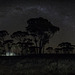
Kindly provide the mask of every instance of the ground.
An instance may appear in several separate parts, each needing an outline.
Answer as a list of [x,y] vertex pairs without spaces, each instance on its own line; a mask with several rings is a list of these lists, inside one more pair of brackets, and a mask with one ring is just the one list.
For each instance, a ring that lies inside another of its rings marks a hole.
[[62,75],[73,75],[74,74],[75,75],[75,60],[74,59],[75,55],[36,55],[38,56],[34,55],[31,55],[27,56],[17,56],[11,57],[13,56],[7,57],[9,56],[5,57],[6,56],[0,57],[0,75],[57,75],[55,74]]

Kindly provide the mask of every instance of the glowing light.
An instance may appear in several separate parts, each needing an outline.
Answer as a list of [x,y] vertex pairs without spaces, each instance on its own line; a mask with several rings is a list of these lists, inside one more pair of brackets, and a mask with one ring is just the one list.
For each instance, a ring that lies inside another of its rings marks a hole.
[[4,55],[1,56],[16,56],[16,54],[12,52],[6,52],[6,54]]

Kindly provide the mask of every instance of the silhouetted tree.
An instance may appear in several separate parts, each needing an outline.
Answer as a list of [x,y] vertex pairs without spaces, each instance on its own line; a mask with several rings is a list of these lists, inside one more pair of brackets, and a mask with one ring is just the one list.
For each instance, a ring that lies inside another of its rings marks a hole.
[[32,39],[24,39],[23,42],[19,42],[17,43],[18,45],[21,49],[21,55],[25,55],[28,54],[29,48],[30,47],[34,44],[32,41]]
[[44,54],[44,50],[45,44],[49,43],[49,36],[48,35],[44,33],[44,38],[42,40],[43,52]]
[[20,42],[22,42],[24,39],[28,34],[27,32],[17,31],[18,32],[14,32],[11,36],[11,38],[13,38],[19,41]]
[[2,42],[0,42],[0,56],[5,53],[4,48]]
[[[9,35],[7,31],[6,30],[2,30],[1,32],[0,30],[0,40],[2,43],[3,44],[6,36]],[[3,52],[4,54],[5,52],[5,45],[3,45],[3,49],[4,47]]]
[[8,49],[7,53],[8,51],[10,56],[11,49],[13,42],[13,40],[5,40],[3,44],[4,46],[5,44]]
[[[39,48],[40,46],[39,53],[40,55],[42,51],[42,49],[49,40],[49,38],[51,38],[55,33],[55,32],[59,31],[59,28],[55,26],[52,25],[48,20],[41,17],[39,18],[32,18],[27,21],[28,25],[26,28],[29,33],[30,34],[34,34],[35,36],[36,37],[33,36],[37,46],[37,41],[39,44]],[[47,38],[46,36],[47,34]]]
[[29,39],[29,37],[25,43],[24,51],[28,54],[29,51],[30,53],[30,46],[31,48],[34,44],[32,40],[33,39]]
[[53,47],[49,47],[45,49],[49,52],[47,53],[51,53],[53,51]]
[[40,47],[32,46],[28,48],[30,49],[29,50],[30,54],[37,54],[37,51],[39,48]]
[[37,47],[37,41],[36,37],[37,39],[36,34],[33,33],[29,35],[33,36],[34,40],[34,41]]
[[[19,42],[17,44],[21,49],[21,53],[20,51],[21,55],[24,55],[23,51],[25,50],[26,51],[28,47],[27,48],[26,43],[21,42],[23,43]],[[25,53],[26,53],[26,52],[25,51]]]
[[3,43],[4,42],[4,38],[7,36],[5,35],[9,35],[7,31],[6,30],[2,30],[1,32],[0,30],[0,39]]
[[70,44],[72,43],[67,42],[63,42],[61,43],[57,46],[62,48],[60,49],[62,49],[64,53],[68,53],[72,52],[73,54],[74,46]]
[[62,48],[56,48],[54,49],[56,54],[60,53],[61,49]]
[[14,32],[11,36],[11,38],[13,38],[17,40],[18,41],[16,45],[18,44],[18,45],[21,49],[21,55],[23,55],[23,50],[25,49],[24,46],[27,47],[24,45],[26,45],[25,41],[27,40],[26,36],[28,36],[28,32],[22,31],[16,31],[18,32]]

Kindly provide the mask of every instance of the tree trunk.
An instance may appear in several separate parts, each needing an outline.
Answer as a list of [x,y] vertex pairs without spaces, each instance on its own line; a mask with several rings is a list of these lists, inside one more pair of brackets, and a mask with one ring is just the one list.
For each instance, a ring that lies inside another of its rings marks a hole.
[[[6,54],[5,45],[3,45],[4,49],[3,55],[4,54]],[[4,38],[2,38],[2,45],[4,42]]]
[[38,47],[37,49],[38,45],[37,47],[37,42],[35,42],[36,46],[36,54],[38,54]]
[[41,41],[40,39],[39,45],[40,49],[39,47],[39,54],[41,54],[42,50]]
[[8,48],[9,55],[10,57],[10,52],[11,48],[9,46]]
[[44,53],[44,46],[43,48],[43,55]]
[[19,46],[21,50],[20,53],[21,57],[23,54],[23,47],[22,42]]
[[34,37],[34,39],[36,47],[36,54],[38,54],[38,47],[36,37]]

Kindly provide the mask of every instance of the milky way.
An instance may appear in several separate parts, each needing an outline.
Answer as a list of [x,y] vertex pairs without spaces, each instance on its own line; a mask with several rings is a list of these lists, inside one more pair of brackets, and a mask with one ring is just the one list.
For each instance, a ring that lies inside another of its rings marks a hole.
[[6,29],[6,30],[10,32],[8,33],[13,33],[14,31],[21,30],[25,30],[25,28],[27,25],[27,21],[29,18],[38,17],[43,17],[47,19],[54,25],[59,27],[60,29],[60,31],[54,35],[55,36],[51,39],[50,40],[50,44],[48,45],[54,46],[54,47],[58,45],[56,44],[58,44],[65,41],[72,42],[70,43],[75,44],[75,5],[74,7],[75,3],[73,2],[65,1],[61,2],[63,1],[60,2],[60,1],[40,0],[36,0],[38,1],[31,0],[33,1],[29,0],[25,1],[20,1],[16,0],[15,2],[15,0],[11,1],[8,0],[8,1],[3,2],[3,0],[0,6],[0,30],[2,30]]

